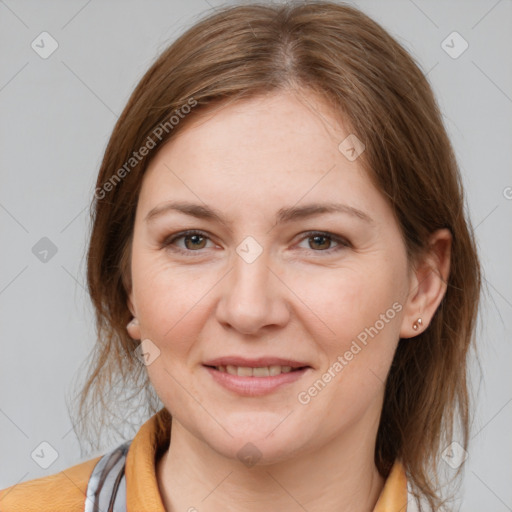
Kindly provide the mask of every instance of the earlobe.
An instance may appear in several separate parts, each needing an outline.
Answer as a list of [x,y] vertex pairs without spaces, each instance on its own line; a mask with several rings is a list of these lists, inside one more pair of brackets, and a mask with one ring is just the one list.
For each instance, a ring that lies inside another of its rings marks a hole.
[[134,339],[136,340],[140,340],[141,339],[139,322],[137,318],[133,318],[126,326],[128,334]]
[[400,338],[412,338],[427,329],[430,322],[443,298],[446,291],[450,268],[450,262],[452,237],[449,229],[441,229],[434,232],[430,237],[429,248],[415,267],[411,279],[411,284],[400,332]]
[[126,326],[127,331],[130,336],[131,337],[136,340],[140,340],[141,338],[139,322],[136,315],[136,312],[131,299],[131,294],[130,294],[127,301],[127,305],[133,317],[132,319]]

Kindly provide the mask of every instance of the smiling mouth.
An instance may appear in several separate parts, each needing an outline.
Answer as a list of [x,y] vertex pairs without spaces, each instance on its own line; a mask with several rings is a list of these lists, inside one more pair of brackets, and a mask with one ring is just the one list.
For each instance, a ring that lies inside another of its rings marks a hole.
[[246,367],[230,365],[213,366],[203,365],[209,368],[219,371],[219,372],[241,377],[272,377],[287,373],[291,373],[309,368],[309,366],[305,366],[294,368],[290,366],[285,366],[275,365],[260,367]]

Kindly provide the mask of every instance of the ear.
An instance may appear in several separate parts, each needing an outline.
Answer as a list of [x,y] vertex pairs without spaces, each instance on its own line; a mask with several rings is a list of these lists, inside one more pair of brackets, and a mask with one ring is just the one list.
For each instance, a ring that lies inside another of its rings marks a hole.
[[[450,263],[452,236],[448,229],[441,229],[434,232],[429,239],[429,244],[425,253],[415,265],[411,272],[409,292],[404,311],[400,333],[400,338],[411,338],[423,332],[428,326],[445,294],[450,270]],[[420,317],[421,323],[416,330],[412,327]]]
[[129,309],[133,316],[133,318],[127,325],[127,331],[130,336],[131,337],[136,340],[140,340],[141,336],[139,322],[137,318],[136,310],[133,305],[133,301],[132,292],[128,295],[127,305]]
[[137,316],[135,308],[133,304],[133,291],[129,291],[131,292],[128,294],[127,302],[127,306],[133,317],[135,317]]

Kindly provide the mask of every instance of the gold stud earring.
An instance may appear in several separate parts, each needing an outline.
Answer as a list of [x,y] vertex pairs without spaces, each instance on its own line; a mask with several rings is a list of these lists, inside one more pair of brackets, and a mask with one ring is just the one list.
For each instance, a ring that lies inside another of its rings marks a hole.
[[419,318],[413,323],[413,329],[417,331],[422,324],[422,320],[423,319]]

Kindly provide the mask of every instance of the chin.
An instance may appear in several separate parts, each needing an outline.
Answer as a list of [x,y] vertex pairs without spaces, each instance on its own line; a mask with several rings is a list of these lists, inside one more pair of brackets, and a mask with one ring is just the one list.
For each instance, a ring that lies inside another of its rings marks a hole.
[[294,458],[299,450],[295,444],[284,445],[281,441],[277,441],[262,440],[254,442],[245,437],[232,439],[228,445],[215,446],[211,446],[213,449],[226,458],[240,461],[245,466],[249,468],[256,466],[267,466],[272,465],[289,460]]
[[307,444],[307,434],[300,425],[284,424],[288,419],[283,420],[283,416],[279,414],[279,418],[276,422],[276,416],[272,415],[272,421],[256,421],[253,413],[250,418],[246,418],[244,422],[230,423],[225,421],[223,425],[227,432],[222,429],[217,429],[218,434],[212,439],[211,430],[202,438],[216,452],[229,459],[238,459],[248,467],[276,464],[294,458]]

